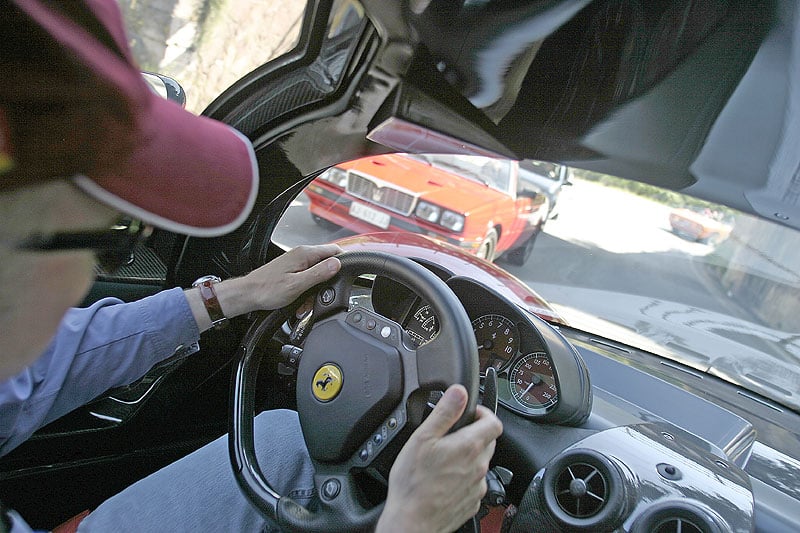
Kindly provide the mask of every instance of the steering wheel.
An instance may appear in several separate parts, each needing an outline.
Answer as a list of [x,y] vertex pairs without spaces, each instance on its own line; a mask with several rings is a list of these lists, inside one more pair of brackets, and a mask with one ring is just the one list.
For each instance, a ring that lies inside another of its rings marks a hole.
[[[357,531],[374,529],[384,503],[367,508],[360,497],[354,473],[372,466],[377,459],[392,461],[414,427],[411,396],[428,398],[426,391],[443,390],[455,382],[465,385],[469,396],[466,409],[455,429],[474,420],[479,385],[478,354],[471,323],[458,299],[440,278],[408,258],[375,252],[350,252],[340,255],[341,269],[335,277],[314,289],[313,325],[307,333],[297,373],[297,408],[303,435],[315,469],[315,482],[320,505],[312,511],[275,492],[258,466],[254,447],[253,424],[258,357],[255,348],[261,339],[273,336],[286,318],[284,312],[276,311],[253,323],[241,345],[237,369],[232,379],[229,451],[234,473],[243,492],[262,514],[286,529],[297,531]],[[364,274],[381,275],[402,283],[431,305],[440,321],[440,331],[434,339],[416,349],[400,325],[364,307],[348,308],[355,279]]]

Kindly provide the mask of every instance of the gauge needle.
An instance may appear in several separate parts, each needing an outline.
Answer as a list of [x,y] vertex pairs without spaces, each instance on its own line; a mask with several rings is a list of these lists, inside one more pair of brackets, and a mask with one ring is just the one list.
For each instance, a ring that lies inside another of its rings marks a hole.
[[531,388],[540,384],[544,382],[540,374],[533,374],[533,376],[529,384],[522,394],[522,396],[523,396],[529,392]]

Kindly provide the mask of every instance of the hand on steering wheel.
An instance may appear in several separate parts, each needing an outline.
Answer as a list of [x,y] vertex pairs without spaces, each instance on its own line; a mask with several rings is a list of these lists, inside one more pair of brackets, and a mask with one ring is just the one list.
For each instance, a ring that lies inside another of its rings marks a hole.
[[454,422],[459,418],[466,403],[466,391],[459,385],[453,385],[447,390],[430,415],[412,435],[395,460],[390,477],[391,482],[385,507],[376,531],[455,531],[479,510],[481,500],[487,489],[486,475],[495,447],[495,439],[502,433],[502,425],[489,409],[480,405],[476,407],[476,421],[456,432],[448,433]]
[[[312,331],[307,335],[297,376],[297,407],[306,443],[315,468],[315,483],[320,499],[320,507],[312,512],[273,491],[263,473],[257,467],[253,438],[254,392],[258,363],[254,348],[265,335],[273,335],[284,321],[282,313],[274,312],[252,326],[244,340],[232,387],[232,410],[229,447],[235,475],[243,491],[262,513],[287,529],[302,531],[353,531],[373,529],[384,506],[365,507],[353,474],[395,453],[409,436],[409,406],[420,391],[444,390],[453,384],[462,384],[467,393],[465,408],[454,429],[474,421],[478,391],[478,354],[471,323],[459,301],[442,280],[410,259],[381,253],[353,252],[340,255],[341,269],[335,277],[317,288]],[[364,273],[386,276],[407,286],[431,305],[440,321],[440,333],[430,342],[415,350],[398,324],[363,307],[348,310],[353,282]],[[474,467],[485,472],[492,450],[480,452]],[[493,428],[481,428],[491,443],[499,433],[499,421],[492,419]]]

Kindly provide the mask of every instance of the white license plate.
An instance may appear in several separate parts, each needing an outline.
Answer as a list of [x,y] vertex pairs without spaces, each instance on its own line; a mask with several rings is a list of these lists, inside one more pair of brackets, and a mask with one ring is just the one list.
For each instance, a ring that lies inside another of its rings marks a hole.
[[390,224],[391,216],[361,203],[352,202],[349,210],[349,214],[354,217],[384,229],[388,228]]

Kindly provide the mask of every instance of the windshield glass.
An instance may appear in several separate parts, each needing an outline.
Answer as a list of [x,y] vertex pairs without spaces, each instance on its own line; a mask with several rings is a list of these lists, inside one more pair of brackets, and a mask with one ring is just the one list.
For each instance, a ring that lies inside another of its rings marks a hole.
[[559,165],[544,161],[528,160],[523,160],[519,162],[519,167],[535,174],[555,181],[559,179]]
[[510,161],[477,156],[442,154],[417,155],[408,153],[409,158],[418,160],[449,173],[454,173],[460,176],[489,186],[503,192],[509,192],[511,173]]
[[[738,384],[759,396],[800,411],[800,307],[800,242],[796,231],[717,205],[655,187],[572,168],[569,180],[557,193],[557,217],[542,193],[512,194],[520,187],[516,161],[507,161],[510,194],[487,196],[485,188],[473,187],[474,175],[491,182],[491,167],[474,164],[474,158],[455,156],[379,156],[340,165],[320,175],[296,200],[281,221],[273,240],[284,247],[333,241],[357,234],[380,234],[385,241],[392,233],[417,232],[433,239],[447,250],[463,251],[493,261],[541,296],[567,325],[647,351]],[[428,173],[433,161],[450,175],[451,181]],[[409,170],[408,160],[430,163]],[[528,165],[546,169],[549,164]]]

